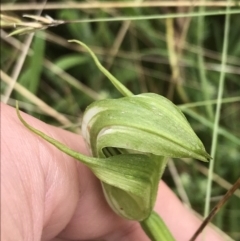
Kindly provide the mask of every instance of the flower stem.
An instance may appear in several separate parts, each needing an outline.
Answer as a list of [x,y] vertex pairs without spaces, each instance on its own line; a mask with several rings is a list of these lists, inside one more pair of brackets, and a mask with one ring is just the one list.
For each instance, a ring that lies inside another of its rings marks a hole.
[[151,240],[152,241],[175,241],[174,237],[172,235],[166,225],[162,219],[156,212],[152,211],[151,215],[146,219],[140,222],[140,224],[142,228],[146,234]]

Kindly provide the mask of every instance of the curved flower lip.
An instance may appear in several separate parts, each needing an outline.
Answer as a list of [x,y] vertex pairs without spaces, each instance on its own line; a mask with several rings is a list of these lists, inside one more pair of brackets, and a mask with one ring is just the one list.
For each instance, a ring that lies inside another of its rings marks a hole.
[[98,150],[107,147],[112,147],[130,149],[141,152],[150,153],[161,156],[182,158],[183,157],[190,157],[205,161],[211,158],[206,152],[202,143],[196,135],[182,113],[172,102],[165,98],[156,94],[150,93],[146,93],[129,97],[125,97],[118,99],[102,100],[89,106],[86,111],[83,118],[82,133],[91,150],[92,148],[93,155],[98,155]]
[[98,114],[106,110],[107,110],[107,108],[103,108],[96,106],[92,104],[91,106],[93,107],[89,108],[89,106],[84,114],[84,116],[82,122],[81,129],[81,133],[85,141],[88,146],[90,154],[93,154],[92,151],[90,144],[90,133],[91,127],[90,123],[93,118]]

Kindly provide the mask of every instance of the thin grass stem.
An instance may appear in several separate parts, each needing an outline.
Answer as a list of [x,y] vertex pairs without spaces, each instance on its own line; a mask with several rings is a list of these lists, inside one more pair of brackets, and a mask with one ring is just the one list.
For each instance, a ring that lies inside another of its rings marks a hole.
[[[135,7],[144,8],[149,7],[147,8],[154,7],[188,7],[193,5],[196,6],[202,6],[202,5],[210,7],[224,7],[228,4],[235,7],[236,3],[234,1],[230,1],[230,3],[226,3],[226,1],[207,1],[203,3],[200,1],[178,1],[146,1],[142,2],[130,1],[127,2],[123,1],[101,2],[79,3],[75,2],[63,3],[47,3],[45,7],[46,10],[61,9],[100,9],[98,8],[107,9],[126,8]],[[16,4],[12,5],[8,4],[1,4],[2,11],[14,11],[35,10],[42,9],[42,5],[38,3],[30,3],[26,4],[22,3],[23,4]]]
[[[211,160],[209,168],[209,172],[207,184],[207,188],[205,202],[204,217],[207,217],[210,211],[210,202],[212,187],[212,178],[215,160],[215,158],[217,147],[217,143],[219,131],[219,126],[220,112],[222,104],[222,99],[224,87],[225,77],[225,68],[227,56],[228,42],[229,37],[230,21],[230,15],[226,14],[224,29],[223,48],[222,53],[221,70],[219,82],[217,103],[215,116],[213,133],[211,149],[211,155],[213,159]],[[230,7],[228,5],[225,11],[229,12]],[[227,1],[230,2],[229,0]]]
[[[197,40],[199,52],[197,56],[197,59],[199,74],[200,79],[202,88],[203,90],[203,95],[205,99],[206,100],[210,99],[209,85],[208,84],[206,75],[206,71],[205,67],[203,49],[202,47],[204,39],[203,40],[204,32],[204,16],[202,15],[203,16],[199,16],[197,20]],[[209,105],[206,106],[206,111],[208,115],[208,116],[211,120],[213,117],[213,111],[211,106]],[[203,4],[199,9],[199,13],[203,12],[205,11],[205,7]],[[202,3],[206,2],[204,1],[206,0],[201,0]]]

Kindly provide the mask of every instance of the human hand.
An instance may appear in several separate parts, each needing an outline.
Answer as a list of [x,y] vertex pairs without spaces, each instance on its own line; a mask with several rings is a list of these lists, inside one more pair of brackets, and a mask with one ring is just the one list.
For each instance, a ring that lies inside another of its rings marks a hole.
[[[149,240],[146,236],[137,222],[125,220],[117,216],[110,208],[106,202],[99,182],[87,167],[68,156],[26,129],[18,119],[14,108],[1,104],[2,120],[2,133],[1,158],[2,162],[1,177],[2,203],[1,201],[2,222],[1,240],[17,240],[22,241],[29,240],[33,241],[44,240],[60,241],[74,240],[145,241]],[[164,220],[177,241],[187,241],[202,222],[185,208],[168,187],[161,181],[155,208]],[[22,114],[25,120],[31,125],[44,132],[75,150],[82,153],[87,154],[84,142],[80,136],[46,124],[26,114]],[[222,237],[210,228],[207,228],[206,240],[221,241]]]

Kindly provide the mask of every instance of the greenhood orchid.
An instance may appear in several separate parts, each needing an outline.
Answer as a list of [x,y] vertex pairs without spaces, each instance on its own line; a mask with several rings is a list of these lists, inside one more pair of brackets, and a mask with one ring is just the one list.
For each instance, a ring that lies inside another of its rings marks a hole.
[[102,66],[92,51],[83,43],[79,41],[72,40],[85,48],[90,53],[99,69],[103,72],[124,97],[116,99],[107,99],[94,102],[87,108],[84,114],[82,124],[82,134],[93,157],[85,156],[72,150],[41,132],[30,126],[24,121],[18,111],[18,116],[25,126],[35,133],[54,145],[62,151],[87,165],[99,179],[101,181],[104,194],[108,203],[114,212],[124,218],[133,220],[140,221],[143,228],[152,240],[173,240],[171,233],[165,237],[159,238],[162,234],[156,234],[162,230],[151,229],[152,222],[160,222],[153,210],[158,189],[158,185],[165,168],[168,157],[174,157],[178,158],[189,157],[205,161],[211,158],[206,152],[203,145],[190,126],[182,112],[169,100],[162,96],[152,93],[147,93],[134,95]]

